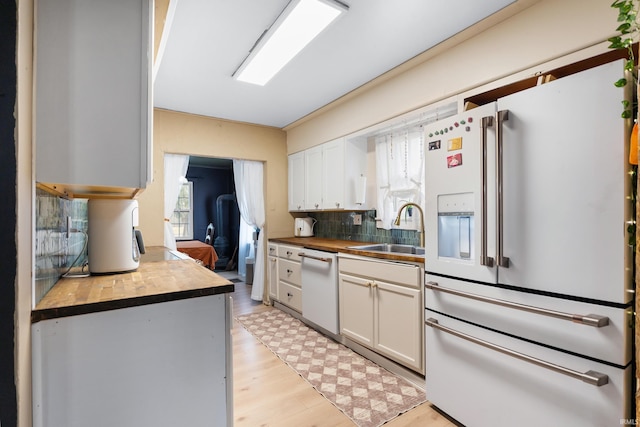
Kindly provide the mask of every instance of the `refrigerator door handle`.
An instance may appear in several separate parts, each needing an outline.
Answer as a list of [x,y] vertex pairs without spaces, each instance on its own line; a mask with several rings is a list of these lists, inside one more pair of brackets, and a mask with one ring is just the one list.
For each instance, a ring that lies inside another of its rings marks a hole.
[[535,365],[582,381],[588,384],[600,387],[609,383],[608,375],[591,370],[583,373],[530,356],[495,344],[472,336],[439,324],[438,320],[433,318],[429,318],[425,321],[426,325],[457,337],[512,357]]
[[439,286],[438,282],[428,281],[425,285],[426,289],[450,294],[483,302],[488,303],[541,315],[569,321],[580,324],[599,328],[608,326],[610,322],[608,317],[595,314],[589,314],[585,315],[568,313],[527,305],[503,300],[479,295]]
[[497,187],[497,220],[498,224],[497,231],[497,260],[498,266],[505,268],[509,268],[509,258],[504,256],[503,251],[503,165],[503,122],[509,119],[509,110],[503,110],[496,113],[496,139],[497,143],[496,156],[496,163],[497,175],[496,173]]
[[481,208],[481,243],[480,262],[481,266],[494,267],[494,258],[488,256],[487,251],[488,242],[487,235],[487,188],[488,184],[487,175],[487,128],[493,126],[493,116],[489,116],[481,118],[481,126],[482,130],[481,135],[482,165],[481,163],[482,175]]

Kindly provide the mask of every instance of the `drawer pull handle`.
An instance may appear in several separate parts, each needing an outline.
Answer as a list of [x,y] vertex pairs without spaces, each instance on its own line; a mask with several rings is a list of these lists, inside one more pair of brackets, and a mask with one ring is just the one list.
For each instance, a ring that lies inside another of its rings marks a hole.
[[291,256],[293,253],[294,252],[288,251],[286,252],[287,256]]
[[584,373],[567,368],[512,350],[466,334],[456,330],[440,325],[437,319],[429,318],[425,321],[426,325],[457,337],[485,347],[504,354],[533,364],[568,376],[598,387],[608,384],[608,375],[590,370]]
[[584,315],[567,313],[531,306],[473,294],[439,286],[436,282],[429,281],[425,284],[425,288],[433,290],[475,300],[524,311],[570,321],[580,324],[599,328],[609,325],[609,318],[604,316],[593,314]]
[[312,256],[314,255],[309,255],[303,252],[302,252],[298,254],[299,256],[304,258],[308,258],[321,261],[324,262],[331,263],[332,261],[332,259],[331,258]]
[[293,294],[292,294],[288,292],[287,291],[287,296],[290,298],[294,297],[293,296]]
[[289,269],[288,269],[285,271],[289,274],[292,274],[293,272],[293,270]]

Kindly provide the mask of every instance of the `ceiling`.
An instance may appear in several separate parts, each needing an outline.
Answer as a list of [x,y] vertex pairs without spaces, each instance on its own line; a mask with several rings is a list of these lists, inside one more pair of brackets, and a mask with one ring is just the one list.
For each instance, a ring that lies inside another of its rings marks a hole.
[[395,0],[341,0],[350,7],[348,11],[315,39],[268,83],[263,87],[236,81],[231,77],[263,31],[268,28],[287,4],[289,0],[179,0],[167,20],[170,27],[154,83],[154,107],[201,115],[282,128],[326,105],[507,6],[517,0]]

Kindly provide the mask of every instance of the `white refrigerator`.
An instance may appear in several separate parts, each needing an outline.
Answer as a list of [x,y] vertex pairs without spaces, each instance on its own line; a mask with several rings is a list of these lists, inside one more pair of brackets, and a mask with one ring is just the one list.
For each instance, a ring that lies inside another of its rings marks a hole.
[[633,313],[632,251],[626,226],[633,219],[628,158],[629,121],[620,118],[625,91],[613,85],[623,74],[623,61],[616,61],[537,86],[432,124],[425,129],[426,171],[425,223],[427,240],[425,270],[426,390],[429,401],[466,426],[615,425],[631,417]]

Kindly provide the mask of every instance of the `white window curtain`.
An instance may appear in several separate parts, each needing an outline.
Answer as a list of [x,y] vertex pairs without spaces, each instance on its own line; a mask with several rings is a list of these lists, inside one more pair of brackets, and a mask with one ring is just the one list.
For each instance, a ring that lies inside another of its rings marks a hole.
[[170,219],[176,206],[181,185],[185,182],[185,178],[189,162],[189,155],[165,154],[164,157],[164,246],[172,250],[176,250],[176,241],[174,236]]
[[[240,236],[250,235],[245,227],[259,228],[259,232],[255,259],[251,299],[258,301],[268,301],[268,297],[265,293],[264,279],[265,273],[265,219],[263,173],[263,163],[256,161],[240,160],[234,159],[233,164],[237,203],[242,218]],[[245,245],[252,242],[242,242],[238,245]]]
[[406,202],[413,202],[422,206],[424,202],[424,141],[422,127],[417,126],[411,129],[404,129],[378,136],[375,140],[376,154],[376,169],[378,188],[377,215],[381,222],[381,228],[391,229],[398,209]]

